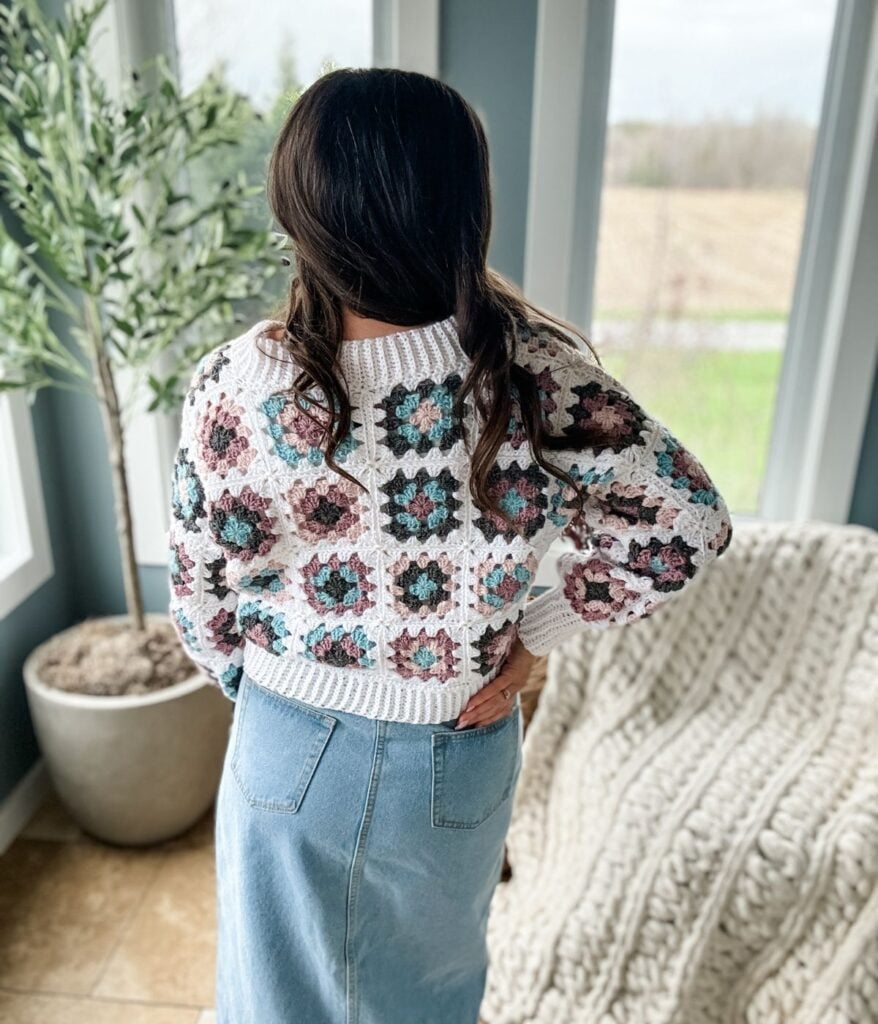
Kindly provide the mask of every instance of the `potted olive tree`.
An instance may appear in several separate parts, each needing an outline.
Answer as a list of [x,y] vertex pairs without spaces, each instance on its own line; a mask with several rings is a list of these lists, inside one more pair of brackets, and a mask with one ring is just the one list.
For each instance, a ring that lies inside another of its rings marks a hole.
[[105,432],[127,614],[87,619],[40,645],[26,660],[25,677],[29,705],[48,771],[61,799],[86,831],[108,841],[137,844],[157,841],[184,830],[205,812],[214,796],[228,733],[231,704],[185,655],[167,614],[146,614],[137,569],[124,442],[132,396],[147,394],[149,409],[178,405],[198,358],[226,337],[236,318],[232,302],[259,297],[276,268],[280,236],[253,224],[246,205],[260,190],[240,174],[210,190],[185,186],[197,168],[216,164],[260,115],[215,72],[186,96],[163,58],[146,63],[118,88],[110,89],[88,45],[106,0],[87,7],[70,3],[62,20],[45,17],[35,0],[13,0],[0,8],[0,196],[7,212],[0,225],[0,389],[24,389],[30,400],[43,387],[64,387],[89,394],[99,405]]

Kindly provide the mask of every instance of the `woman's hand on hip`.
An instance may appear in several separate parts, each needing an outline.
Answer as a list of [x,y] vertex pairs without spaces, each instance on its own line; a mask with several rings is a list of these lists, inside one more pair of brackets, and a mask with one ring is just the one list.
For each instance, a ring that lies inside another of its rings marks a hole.
[[[459,729],[471,725],[483,726],[503,718],[509,713],[514,695],[525,687],[536,657],[516,638],[499,674],[470,698],[459,717],[455,729]],[[504,695],[504,689],[508,695],[508,699]]]

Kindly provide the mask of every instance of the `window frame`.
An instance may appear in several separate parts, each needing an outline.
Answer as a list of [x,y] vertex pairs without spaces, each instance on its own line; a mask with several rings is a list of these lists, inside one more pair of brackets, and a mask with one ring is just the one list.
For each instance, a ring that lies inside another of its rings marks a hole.
[[872,276],[878,252],[875,222],[878,213],[878,87],[878,12],[873,4],[838,1],[807,205],[804,231],[778,391],[760,509],[763,517],[848,523],[878,355],[878,294]]
[[0,432],[9,462],[0,486],[7,487],[14,520],[13,551],[9,554],[0,554],[0,620],[5,619],[44,583],[55,574],[30,404],[22,391],[0,392]]
[[523,290],[529,299],[590,330],[591,326],[612,58],[615,0],[540,0],[537,14]]
[[[878,353],[873,324],[878,323],[878,291],[863,279],[876,257],[874,237],[869,237],[867,218],[878,202],[878,175],[869,172],[877,161],[875,127],[878,115],[878,14],[874,5],[838,0],[807,202],[805,224],[760,501],[756,514],[732,513],[734,520],[820,519],[841,524],[848,521]],[[597,0],[539,0],[524,293],[590,332],[613,42],[614,3]]]
[[392,67],[419,72],[434,77],[439,77],[440,61],[440,0],[373,0],[372,11],[373,34],[372,47],[372,67]]

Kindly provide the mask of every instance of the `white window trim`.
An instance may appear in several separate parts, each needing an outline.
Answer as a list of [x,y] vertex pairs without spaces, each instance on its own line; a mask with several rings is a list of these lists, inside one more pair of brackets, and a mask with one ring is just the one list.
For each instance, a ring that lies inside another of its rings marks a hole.
[[537,17],[523,291],[532,301],[590,330],[596,261],[611,66],[615,3],[611,0],[540,0]]
[[766,474],[763,515],[843,523],[848,521],[878,358],[878,292],[875,288],[875,269],[878,258],[878,136],[878,15],[873,4],[840,2],[828,79],[822,127],[810,195],[805,238],[799,270],[788,344],[789,362],[780,378],[784,403],[779,403]]
[[878,64],[878,15],[874,5],[840,0],[831,52],[788,337],[782,370],[761,509],[766,518],[813,519],[837,523],[848,523],[878,355],[878,292],[874,286],[878,256]]
[[[166,566],[168,561],[167,533],[171,498],[171,478],[173,461],[179,436],[179,416],[161,412],[147,412],[145,408],[149,396],[143,386],[135,397],[136,409],[126,427],[124,437],[124,455],[128,473],[128,482],[133,521],[134,544],[137,563],[143,566]],[[119,387],[124,391],[129,386],[132,379],[126,371],[117,374]]]
[[440,0],[373,0],[373,49],[372,62],[374,67],[391,67],[418,72],[435,77],[439,77],[440,47]]
[[[135,555],[138,566],[167,566],[167,530],[169,521],[171,470],[179,432],[179,414],[146,411],[150,393],[143,383],[136,392],[132,386],[134,378],[129,371],[117,371],[117,388],[127,399],[125,407],[124,452],[132,514]],[[158,51],[163,52],[172,67],[176,66],[172,4],[143,5],[136,0],[114,0],[101,14],[93,43],[95,61],[110,90],[117,90],[131,68],[150,58]],[[158,373],[168,365],[168,357],[163,355],[155,369]],[[139,228],[132,217],[128,228],[135,233]]]
[[0,486],[8,486],[14,520],[11,526],[14,536],[12,554],[0,557],[0,620],[7,616],[54,574],[54,569],[30,406],[23,392],[8,392],[0,395],[0,436],[8,446],[10,480],[0,480]]

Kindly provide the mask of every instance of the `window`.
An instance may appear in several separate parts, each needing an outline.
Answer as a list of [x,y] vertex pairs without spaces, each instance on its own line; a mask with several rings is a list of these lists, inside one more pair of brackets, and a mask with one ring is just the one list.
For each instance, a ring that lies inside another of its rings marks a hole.
[[758,513],[802,238],[808,188],[836,7],[835,0],[765,4],[754,0],[696,6],[684,0],[627,0],[616,8],[595,286],[592,337],[607,368],[626,383],[704,461],[734,513]]
[[[196,87],[211,69],[221,69],[228,84],[249,96],[260,117],[255,117],[242,138],[242,144],[190,169],[189,188],[209,194],[223,182],[243,169],[251,183],[264,182],[268,153],[282,121],[298,92],[316,79],[327,64],[367,66],[372,63],[373,0],[304,0],[293,7],[278,0],[268,0],[253,7],[247,19],[241,17],[241,5],[233,0],[175,0],[173,7],[173,39],[163,37],[157,26],[167,29],[159,8],[151,9],[152,27],[169,48],[174,46],[180,82],[185,93]],[[166,534],[171,468],[179,427],[177,416],[137,410],[126,431],[126,460],[139,470],[129,478],[134,516],[135,545],[138,563],[165,567],[167,555]],[[273,312],[256,299],[235,304],[242,323],[251,323]],[[263,194],[254,199],[250,214],[261,226],[271,221]],[[142,32],[142,25],[137,21],[121,34],[119,46],[132,46],[131,60],[142,55],[129,34]],[[281,302],[287,286],[278,280],[276,302]]]
[[5,617],[53,574],[53,567],[35,445],[28,402],[21,392],[0,393],[0,618]]
[[[324,69],[333,66],[398,66],[436,75],[439,45],[439,0],[301,0],[294,8],[280,0],[270,0],[254,6],[245,20],[235,0],[174,0],[166,18],[164,5],[144,6],[145,15],[116,4],[117,26],[110,24],[109,47],[103,54],[111,80],[125,65],[138,63],[157,49],[176,52],[176,64],[184,92],[194,88],[212,68],[220,67],[229,85],[248,95],[259,114],[247,128],[242,147],[207,165],[190,168],[189,188],[209,192],[223,180],[243,169],[252,183],[264,181],[268,154],[281,122],[299,91],[313,82]],[[178,429],[177,417],[137,410],[126,430],[126,459],[139,470],[129,480],[134,511],[135,543],[138,563],[162,566],[166,563],[166,522],[171,465]],[[257,300],[235,304],[242,322],[253,322],[271,313]],[[252,215],[261,225],[271,221],[264,195],[253,198]],[[277,303],[281,303],[286,284],[278,282]]]
[[325,59],[344,66],[367,66],[371,63],[372,43],[372,0],[298,0],[294,7],[283,0],[265,0],[252,8],[247,18],[241,18],[241,4],[236,0],[173,0],[178,59],[184,92],[194,88],[211,68],[220,63],[225,66],[229,82],[247,94],[260,109],[269,110],[293,83],[307,85],[317,79]]
[[[210,70],[221,70],[226,82],[248,96],[262,119],[255,119],[244,137],[242,147],[225,157],[213,155],[209,166],[193,169],[191,188],[209,191],[242,169],[252,183],[264,182],[268,155],[281,124],[297,95],[330,66],[369,66],[372,62],[372,0],[301,0],[293,6],[280,0],[268,0],[252,7],[249,17],[241,18],[241,4],[233,0],[174,0],[174,29],[179,73],[184,93],[196,87]],[[264,196],[258,196],[253,205],[253,216],[264,225],[270,218]],[[266,314],[256,307],[241,312],[256,319]]]

